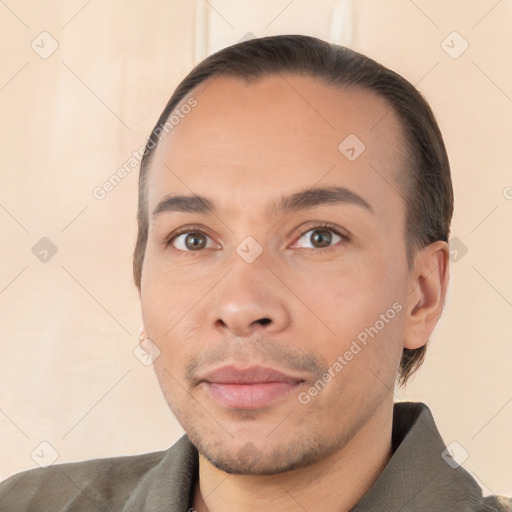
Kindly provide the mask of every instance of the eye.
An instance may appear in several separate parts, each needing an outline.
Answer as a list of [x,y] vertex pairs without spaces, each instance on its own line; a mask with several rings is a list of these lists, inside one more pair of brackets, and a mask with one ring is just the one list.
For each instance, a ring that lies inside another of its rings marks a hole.
[[167,240],[166,245],[171,245],[178,250],[187,252],[196,251],[203,249],[207,249],[216,248],[216,246],[211,238],[205,233],[201,231],[195,230],[193,231],[188,231],[176,234],[172,236]]
[[303,233],[294,245],[295,246],[299,246],[305,248],[320,249],[329,247],[336,244],[340,241],[347,238],[336,231],[336,230],[328,226],[317,226]]

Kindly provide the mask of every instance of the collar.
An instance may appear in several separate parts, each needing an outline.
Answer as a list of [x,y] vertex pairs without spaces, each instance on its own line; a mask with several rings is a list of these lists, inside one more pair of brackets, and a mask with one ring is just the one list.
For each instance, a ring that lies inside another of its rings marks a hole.
[[[445,510],[466,512],[477,511],[482,502],[482,493],[477,483],[462,467],[448,464],[442,456],[446,448],[429,409],[424,403],[399,402],[394,404],[392,439],[394,454],[377,480],[351,512],[395,511],[428,512]],[[185,434],[167,451],[161,461],[147,473],[134,490],[122,512],[188,512],[192,506],[192,499],[198,475],[198,451]]]
[[388,510],[414,512],[428,512],[445,510],[467,512],[480,510],[482,497],[481,488],[465,469],[458,465],[450,457],[451,465],[446,462],[447,448],[441,437],[429,408],[424,403],[399,402],[394,404],[392,439],[394,453],[378,479],[351,512],[364,512]]

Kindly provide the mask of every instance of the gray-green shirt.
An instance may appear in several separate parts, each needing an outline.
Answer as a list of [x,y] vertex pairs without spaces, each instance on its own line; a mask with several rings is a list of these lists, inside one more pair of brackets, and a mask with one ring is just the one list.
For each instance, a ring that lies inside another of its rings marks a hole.
[[[17,474],[0,484],[0,512],[189,512],[192,508],[192,498],[198,475],[198,452],[186,435],[166,451],[133,456],[98,459],[81,462],[54,465],[44,469],[34,469]],[[394,405],[392,440],[393,455],[378,479],[351,512],[383,511],[402,512],[499,512],[512,511],[512,499],[496,496],[482,497],[482,490],[470,474],[451,459],[428,407],[423,403],[401,402]]]

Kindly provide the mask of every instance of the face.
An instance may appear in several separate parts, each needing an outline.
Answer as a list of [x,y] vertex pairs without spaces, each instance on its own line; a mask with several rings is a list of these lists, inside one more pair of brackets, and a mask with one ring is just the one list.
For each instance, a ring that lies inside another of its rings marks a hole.
[[405,242],[405,210],[399,178],[404,166],[405,152],[400,124],[385,100],[367,91],[334,88],[311,77],[292,75],[271,76],[251,84],[221,76],[191,92],[198,104],[162,139],[152,159],[147,190],[150,225],[141,283],[142,312],[146,334],[160,353],[153,365],[169,406],[203,456],[219,468],[231,473],[273,474],[310,464],[342,449],[370,419],[391,407],[394,384],[403,346],[404,319],[408,294],[408,273]]

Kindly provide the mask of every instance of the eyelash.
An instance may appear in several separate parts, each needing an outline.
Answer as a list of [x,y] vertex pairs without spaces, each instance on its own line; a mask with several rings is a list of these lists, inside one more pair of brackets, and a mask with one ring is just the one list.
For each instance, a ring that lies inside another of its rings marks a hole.
[[[329,223],[322,223],[302,230],[297,238],[297,240],[310,231],[325,230],[331,231],[337,235],[340,236],[343,242],[348,242],[350,239],[348,235],[341,232],[336,225]],[[188,226],[170,234],[164,241],[163,244],[166,248],[170,246],[175,239],[182,234],[187,233],[198,233],[210,237],[204,230],[197,226]],[[324,252],[336,246],[336,244],[325,248],[307,248],[311,251],[315,252],[319,251]],[[197,251],[181,251],[179,252],[192,253]]]

